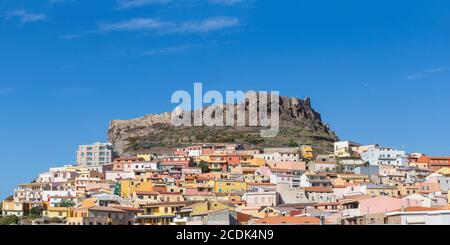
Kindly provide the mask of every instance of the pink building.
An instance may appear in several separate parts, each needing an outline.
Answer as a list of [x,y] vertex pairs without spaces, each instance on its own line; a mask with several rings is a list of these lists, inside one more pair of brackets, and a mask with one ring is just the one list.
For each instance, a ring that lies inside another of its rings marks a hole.
[[293,161],[288,161],[284,162],[278,161],[268,161],[267,164],[271,169],[282,169],[296,171],[305,171],[306,167],[306,166],[305,162]]
[[376,197],[365,199],[359,201],[359,209],[360,215],[375,214],[389,212],[402,209],[402,208],[413,207],[421,206],[421,201],[417,200],[406,199],[402,199],[385,196]]
[[424,182],[421,182],[417,184],[419,188],[419,193],[422,194],[430,194],[434,193],[439,192],[441,191],[439,182],[437,178],[430,178]]

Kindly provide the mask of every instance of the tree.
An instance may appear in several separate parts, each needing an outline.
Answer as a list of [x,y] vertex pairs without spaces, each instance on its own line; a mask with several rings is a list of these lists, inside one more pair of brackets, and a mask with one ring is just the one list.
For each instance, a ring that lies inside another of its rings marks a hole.
[[58,205],[60,207],[74,207],[75,205],[75,203],[73,201],[69,200],[63,200],[65,201],[61,201]]
[[31,209],[29,215],[30,218],[37,218],[41,217],[43,211],[43,207],[41,206],[37,206],[32,208]]
[[202,171],[202,173],[206,173],[210,172],[209,165],[207,162],[203,161],[201,161],[198,165],[199,169],[200,167]]

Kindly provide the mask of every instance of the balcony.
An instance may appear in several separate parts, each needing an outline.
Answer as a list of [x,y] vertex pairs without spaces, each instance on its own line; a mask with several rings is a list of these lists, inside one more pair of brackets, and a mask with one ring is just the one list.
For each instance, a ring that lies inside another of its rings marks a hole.
[[361,215],[361,213],[359,209],[346,209],[341,211],[342,217],[356,217]]

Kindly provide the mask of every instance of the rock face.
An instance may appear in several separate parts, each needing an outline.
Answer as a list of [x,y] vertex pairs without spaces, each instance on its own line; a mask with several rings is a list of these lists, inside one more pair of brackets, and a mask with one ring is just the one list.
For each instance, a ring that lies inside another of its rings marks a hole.
[[[330,130],[328,126],[322,122],[321,115],[313,109],[309,98],[303,99],[284,97],[280,97],[279,103],[280,131],[276,137],[268,138],[264,138],[259,135],[261,127],[209,127],[203,126],[199,127],[189,126],[176,127],[171,124],[171,113],[153,114],[148,114],[143,117],[129,120],[114,120],[110,122],[108,133],[109,141],[114,144],[116,152],[120,155],[134,154],[145,152],[167,152],[170,148],[183,146],[200,143],[242,143],[247,145],[247,147],[272,147],[293,146],[305,144],[313,145],[318,152],[325,152],[332,151],[332,143],[338,140],[337,136]],[[244,105],[248,121],[248,105],[240,104],[235,105],[226,105],[237,107]]]

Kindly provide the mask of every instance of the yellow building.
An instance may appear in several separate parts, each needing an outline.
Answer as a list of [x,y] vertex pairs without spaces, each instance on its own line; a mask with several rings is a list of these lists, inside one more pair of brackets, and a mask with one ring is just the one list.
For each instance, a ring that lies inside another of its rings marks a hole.
[[266,161],[262,158],[256,158],[258,157],[251,159],[249,162],[251,166],[258,166],[260,167],[265,166]]
[[401,197],[402,196],[408,196],[414,194],[419,193],[420,189],[419,186],[411,184],[402,184],[398,186],[397,187],[398,191]]
[[172,203],[162,203],[146,206],[143,207],[145,213],[141,213],[136,216],[136,223],[140,225],[168,225],[173,224],[174,220],[176,216],[185,205],[185,202],[174,202]]
[[199,213],[201,213],[205,212],[209,210],[209,206],[207,201],[203,202],[198,202],[188,206],[183,207],[183,210],[187,210],[188,209],[190,210],[190,214],[195,215]]
[[215,185],[214,190],[216,193],[231,193],[239,191],[246,191],[247,189],[247,183],[244,181],[235,180],[229,179],[219,179],[215,181]]
[[448,167],[444,167],[442,168],[437,171],[436,172],[436,173],[441,174],[445,176],[449,176],[450,174],[450,168]]
[[312,146],[307,145],[303,145],[301,148],[301,153],[303,158],[310,159],[312,159],[314,157],[313,150]]
[[352,155],[349,149],[347,148],[341,148],[339,149],[334,151],[334,155],[337,157],[342,158],[348,158],[352,156]]
[[124,198],[130,198],[136,190],[137,191],[153,191],[153,183],[148,181],[132,180],[121,180],[119,181],[120,185],[120,196]]
[[12,199],[7,199],[9,200],[4,200],[2,203],[2,215],[5,216],[15,216],[20,217],[24,215],[25,214],[24,212],[25,208],[23,203],[17,202],[16,202]]
[[148,154],[138,154],[137,156],[138,158],[142,158],[146,161],[151,161],[152,159],[152,155]]
[[43,215],[44,217],[53,218],[66,219],[68,216],[69,208],[65,207],[48,207],[48,209],[43,211]]
[[354,174],[338,174],[336,179],[333,182],[334,185],[344,185],[348,183],[359,183],[370,182],[370,179],[368,175]]

